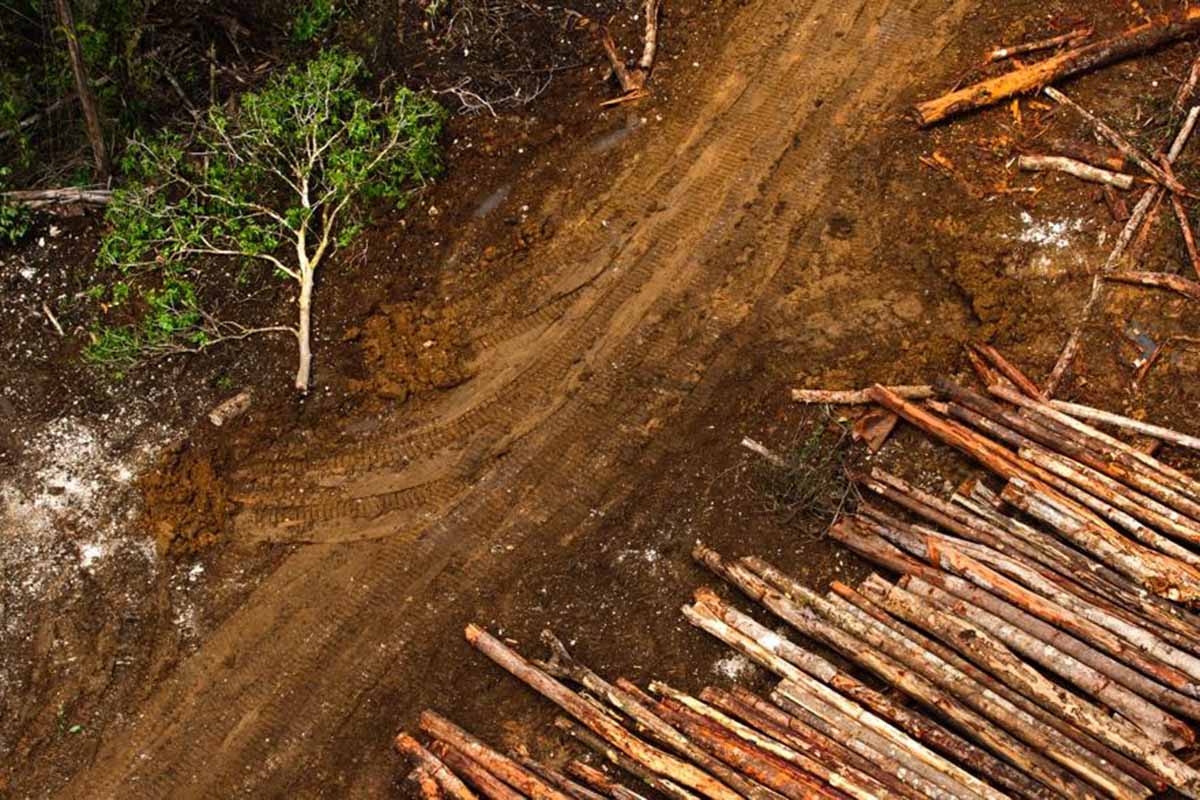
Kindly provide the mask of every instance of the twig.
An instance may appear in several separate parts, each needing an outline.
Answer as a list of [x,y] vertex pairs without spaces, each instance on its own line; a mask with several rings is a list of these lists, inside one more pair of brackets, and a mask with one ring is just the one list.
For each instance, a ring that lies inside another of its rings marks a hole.
[[773,465],[780,468],[784,468],[787,464],[782,457],[762,444],[749,437],[743,437],[740,444],[745,448],[757,454]]
[[64,337],[65,333],[62,327],[49,307],[48,303],[43,302],[42,307],[43,312],[54,328],[60,337]]

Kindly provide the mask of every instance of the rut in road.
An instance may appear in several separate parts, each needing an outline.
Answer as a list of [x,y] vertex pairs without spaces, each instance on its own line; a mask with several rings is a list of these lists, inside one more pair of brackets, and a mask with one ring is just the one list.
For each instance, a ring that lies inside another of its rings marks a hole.
[[[381,687],[405,685],[411,674],[426,672],[442,646],[458,647],[457,610],[435,599],[505,579],[512,566],[494,558],[493,546],[585,527],[590,513],[629,490],[625,467],[651,436],[642,423],[654,416],[695,413],[701,388],[737,360],[735,331],[752,324],[792,277],[796,252],[813,247],[829,210],[846,187],[842,163],[887,114],[897,113],[894,76],[911,73],[952,32],[968,3],[932,0],[800,1],[751,4],[730,27],[734,37],[707,72],[715,91],[698,113],[647,141],[642,157],[614,184],[606,204],[618,207],[638,198],[640,223],[616,236],[583,224],[553,252],[565,266],[558,285],[583,280],[553,319],[497,343],[473,384],[447,401],[446,417],[395,438],[352,446],[341,460],[348,480],[369,487],[379,463],[398,465],[382,479],[411,480],[403,475],[426,458],[442,465],[423,474],[424,483],[453,480],[448,494],[419,499],[401,525],[387,508],[358,515],[354,496],[321,499],[311,512],[250,508],[238,534],[305,512],[318,515],[301,536],[340,527],[350,534],[370,528],[363,541],[299,549],[148,698],[126,726],[110,730],[90,770],[73,781],[68,797],[340,796],[356,775],[363,794],[387,791],[364,781],[391,774],[387,738],[396,720],[414,709],[371,704]],[[359,740],[360,763],[346,763],[335,755],[339,738],[378,732],[379,746]],[[495,453],[468,476],[446,452]],[[754,256],[734,277],[730,270],[749,247]],[[571,263],[571,253],[597,253],[583,263]]]

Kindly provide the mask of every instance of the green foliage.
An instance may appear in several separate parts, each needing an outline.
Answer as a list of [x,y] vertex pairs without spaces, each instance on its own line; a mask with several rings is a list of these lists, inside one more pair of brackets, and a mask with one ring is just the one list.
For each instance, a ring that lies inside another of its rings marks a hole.
[[[15,244],[25,236],[30,227],[31,215],[28,207],[5,201],[0,197],[0,242]],[[5,180],[10,173],[9,167],[0,166],[0,193],[6,189]]]
[[[333,50],[273,78],[262,90],[241,96],[236,113],[214,106],[189,140],[170,133],[131,142],[120,165],[130,184],[116,192],[106,214],[111,228],[102,241],[97,264],[113,278],[111,300],[118,303],[117,287],[126,285],[147,310],[138,327],[100,338],[91,359],[106,362],[132,342],[134,350],[158,349],[180,339],[191,350],[215,340],[208,315],[202,312],[197,296],[230,298],[254,288],[245,281],[247,262],[267,263],[277,275],[298,279],[315,271],[330,249],[347,244],[361,229],[368,200],[403,203],[412,188],[435,176],[442,169],[438,142],[447,114],[434,100],[403,88],[381,101],[371,101],[358,85],[365,78],[361,58]],[[215,270],[205,268],[208,255],[241,260],[237,276],[211,292]]]
[[308,43],[320,36],[326,29],[338,11],[335,0],[308,0],[300,6],[292,20],[292,39],[298,43]]

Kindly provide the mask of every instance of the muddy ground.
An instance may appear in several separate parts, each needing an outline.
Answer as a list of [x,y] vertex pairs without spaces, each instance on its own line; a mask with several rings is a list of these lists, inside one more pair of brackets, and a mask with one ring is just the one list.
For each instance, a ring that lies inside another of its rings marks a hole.
[[[1049,371],[1120,225],[1090,188],[1067,178],[1017,175],[1010,160],[1044,136],[1087,138],[1077,118],[1030,99],[921,132],[906,114],[911,103],[978,74],[986,48],[1091,23],[1103,34],[1135,23],[1144,6],[1057,1],[987,4],[917,0],[730,2],[669,6],[662,61],[647,101],[599,112],[597,74],[565,82],[529,112],[460,124],[450,175],[400,218],[379,223],[362,252],[343,262],[354,287],[394,282],[389,292],[332,294],[318,352],[320,391],[302,405],[259,387],[289,368],[262,349],[232,383],[265,392],[246,418],[228,430],[207,427],[200,414],[233,388],[216,378],[176,399],[169,393],[195,366],[144,377],[146,403],[113,410],[109,421],[55,407],[34,421],[6,399],[7,513],[40,524],[36,552],[3,562],[24,591],[5,590],[2,788],[12,797],[402,797],[404,766],[388,749],[391,735],[433,706],[485,738],[554,759],[575,750],[548,725],[552,709],[472,652],[460,635],[468,620],[491,627],[538,655],[537,632],[550,626],[599,672],[694,687],[757,672],[685,624],[677,609],[706,578],[687,556],[696,538],[734,554],[758,552],[817,585],[861,575],[865,565],[823,538],[824,520],[777,502],[778,485],[737,443],[747,434],[782,452],[802,452],[815,429],[833,429],[856,412],[797,407],[788,400],[791,386],[847,387],[965,373],[964,342],[990,340],[1039,379]],[[1194,432],[1196,354],[1173,348],[1135,385],[1136,368],[1159,341],[1195,328],[1197,312],[1181,298],[1124,287],[1111,291],[1062,394]],[[1072,96],[1156,148],[1174,125],[1164,109],[1196,51],[1185,43],[1065,84]],[[873,458],[928,487],[969,473],[969,465],[904,428]],[[1166,213],[1140,255],[1147,270],[1184,267],[1179,231]],[[44,249],[84,236],[85,221],[71,221]],[[70,510],[96,495],[105,499],[84,516]],[[84,248],[64,246],[55,258],[85,258]],[[1194,148],[1183,157],[1182,178],[1195,173]],[[48,383],[25,391],[67,396]]]

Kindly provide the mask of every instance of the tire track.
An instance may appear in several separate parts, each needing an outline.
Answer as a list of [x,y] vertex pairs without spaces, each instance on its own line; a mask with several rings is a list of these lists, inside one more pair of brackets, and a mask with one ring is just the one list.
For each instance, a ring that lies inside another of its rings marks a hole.
[[[628,270],[644,281],[655,279],[656,292],[624,291],[620,301],[598,302],[580,319],[578,338],[560,337],[547,358],[553,376],[565,360],[589,363],[593,377],[556,405],[441,518],[414,538],[397,536],[376,543],[298,552],[156,695],[139,725],[106,743],[95,770],[72,785],[77,797],[224,797],[251,792],[261,796],[317,796],[336,765],[326,764],[327,732],[342,725],[350,708],[360,716],[392,718],[397,709],[370,709],[358,703],[370,690],[424,664],[430,643],[419,644],[426,616],[447,618],[447,609],[422,612],[426,588],[437,585],[441,594],[498,577],[491,547],[510,539],[583,525],[590,511],[621,490],[620,466],[643,446],[644,438],[625,429],[687,394],[688,373],[718,362],[728,334],[747,318],[786,271],[792,237],[806,244],[818,233],[835,165],[887,105],[887,71],[909,64],[929,41],[928,26],[945,3],[810,3],[794,24],[817,20],[800,43],[777,55],[785,77],[804,69],[806,86],[796,101],[827,98],[817,111],[800,113],[795,108],[735,116],[740,125],[720,140],[717,163],[685,187],[696,205],[718,203],[715,213],[694,207],[667,220],[652,235],[689,246],[651,247]],[[759,265],[736,279],[734,286],[751,300],[744,311],[692,325],[688,311],[727,284],[729,263],[751,242]],[[838,43],[813,64],[805,62],[803,46],[829,38]],[[771,72],[753,93],[760,103],[780,88],[781,75]],[[760,6],[744,12],[749,32],[768,15]],[[771,122],[785,134],[795,143],[770,146]],[[685,387],[658,394],[664,374],[678,384]],[[782,196],[795,202],[781,215],[771,211]],[[847,56],[866,53],[845,75]],[[838,118],[853,118],[853,128],[838,128]],[[228,667],[229,655],[250,654]]]

